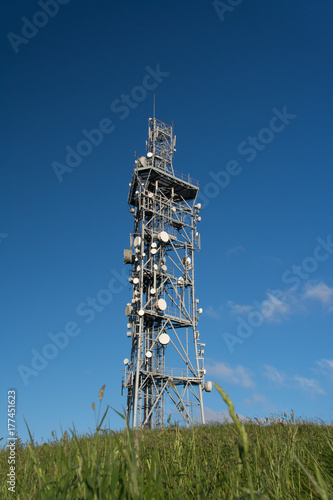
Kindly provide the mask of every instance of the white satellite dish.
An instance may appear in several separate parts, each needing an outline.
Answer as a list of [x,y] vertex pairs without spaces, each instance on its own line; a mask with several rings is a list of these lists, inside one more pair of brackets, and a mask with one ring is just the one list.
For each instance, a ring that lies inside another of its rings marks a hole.
[[145,156],[141,156],[143,157],[140,157],[138,161],[140,162],[143,167],[146,167],[147,165],[147,158]]
[[159,341],[162,345],[166,345],[168,344],[170,340],[170,336],[168,334],[164,333],[162,333],[159,337]]
[[188,256],[184,256],[182,260],[184,266],[190,266],[191,262],[191,258]]
[[210,381],[206,381],[208,382],[205,382],[204,386],[204,390],[207,392],[211,392],[212,390],[212,382]]
[[150,158],[154,155],[153,154],[152,152],[148,152],[147,155],[148,158]]
[[163,231],[158,234],[158,238],[161,242],[166,243],[169,241],[169,234],[165,231]]
[[159,299],[156,304],[156,307],[161,311],[165,311],[167,307],[167,304],[165,300],[163,299]]
[[152,356],[152,352],[150,351],[146,351],[145,355],[147,358],[151,358]]
[[153,295],[157,293],[156,292],[155,288],[151,288],[150,292],[152,296]]
[[157,252],[157,249],[156,248],[152,248],[151,251],[151,252],[154,256]]
[[141,318],[144,314],[144,310],[142,309],[140,309],[138,313],[140,317],[141,315]]
[[124,365],[128,365],[129,363],[129,359],[127,358],[126,357],[123,361]]
[[133,284],[138,284],[139,283],[139,279],[138,278],[134,278],[133,280]]
[[134,241],[134,245],[135,247],[139,247],[141,244],[141,238],[142,237],[138,236],[136,237],[135,237]]

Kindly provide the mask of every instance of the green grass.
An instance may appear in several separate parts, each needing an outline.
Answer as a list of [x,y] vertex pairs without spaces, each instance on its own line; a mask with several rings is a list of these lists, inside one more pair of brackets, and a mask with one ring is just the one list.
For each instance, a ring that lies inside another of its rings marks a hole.
[[[61,438],[39,445],[31,439],[29,444],[18,443],[16,459],[16,493],[8,492],[5,480],[0,485],[0,498],[35,499],[202,499],[209,498],[238,499],[277,499],[282,500],[313,499],[333,500],[333,426],[312,421],[296,420],[293,415],[271,419],[265,423],[249,420],[245,423],[240,422],[227,395],[219,386],[214,384],[228,406],[233,422],[222,424],[218,423],[187,429],[174,424],[162,429],[115,432],[101,429],[107,410],[100,421],[100,405],[94,434],[77,436],[74,428],[69,436],[66,431]],[[2,479],[8,473],[7,453],[3,447],[0,451],[0,469]],[[100,403],[104,396],[100,390]]]

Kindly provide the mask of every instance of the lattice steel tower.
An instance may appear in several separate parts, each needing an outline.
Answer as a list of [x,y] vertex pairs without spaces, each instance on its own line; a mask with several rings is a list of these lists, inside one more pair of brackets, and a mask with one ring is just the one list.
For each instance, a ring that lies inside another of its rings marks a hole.
[[146,143],[147,154],[136,159],[128,197],[131,212],[134,217],[134,230],[130,237],[130,249],[124,250],[124,263],[131,265],[129,281],[133,288],[131,303],[127,304],[125,313],[128,317],[127,336],[132,339],[131,357],[124,360],[125,372],[122,384],[122,392],[127,389],[127,420],[134,427],[159,427],[165,424],[165,398],[169,397],[188,425],[196,414],[195,408],[199,406],[202,424],[204,424],[203,390],[210,392],[213,384],[204,381],[204,344],[200,341],[198,327],[198,316],[203,312],[195,295],[194,268],[194,253],[200,246],[200,236],[197,230],[197,224],[201,219],[199,214],[201,205],[195,201],[199,190],[197,181],[174,171],[172,161],[176,140],[172,127],[154,118],[149,118],[148,139]]

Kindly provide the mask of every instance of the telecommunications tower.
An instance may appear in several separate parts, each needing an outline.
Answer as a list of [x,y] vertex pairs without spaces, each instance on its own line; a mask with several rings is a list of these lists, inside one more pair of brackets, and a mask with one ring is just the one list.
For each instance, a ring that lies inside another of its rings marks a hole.
[[175,171],[172,162],[176,140],[172,127],[154,118],[149,119],[147,150],[146,155],[136,159],[128,196],[128,202],[134,218],[134,228],[130,238],[130,249],[124,249],[124,263],[131,265],[129,281],[132,286],[132,300],[126,307],[125,313],[128,318],[127,335],[132,343],[130,359],[124,359],[125,369],[122,384],[122,395],[127,390],[127,418],[132,427],[162,427],[165,423],[165,407],[167,399],[182,416],[187,425],[191,424],[199,411],[204,425],[203,390],[211,392],[212,382],[205,382],[204,353],[205,344],[200,341],[198,326],[198,317],[203,312],[195,295],[194,266],[194,253],[200,246],[200,236],[197,230],[197,224],[201,219],[199,214],[201,205],[195,201],[199,190],[198,182]]

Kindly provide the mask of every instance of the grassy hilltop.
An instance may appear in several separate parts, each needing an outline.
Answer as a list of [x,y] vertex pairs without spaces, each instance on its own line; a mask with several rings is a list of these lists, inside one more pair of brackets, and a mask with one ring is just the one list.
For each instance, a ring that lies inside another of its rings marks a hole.
[[[15,498],[24,500],[33,499],[196,499],[270,499],[287,500],[310,499],[333,499],[333,426],[295,419],[293,414],[264,422],[248,420],[245,424],[240,422],[227,395],[216,385],[228,407],[233,423],[219,423],[187,429],[172,424],[164,429],[115,432],[101,429],[106,411],[94,434],[77,436],[74,429],[69,437],[66,431],[61,438],[39,445],[31,441],[28,445],[18,444],[16,458],[16,493],[8,491],[5,479],[0,487],[0,499]],[[2,479],[8,473],[7,452],[4,448],[0,451],[0,469]]]

